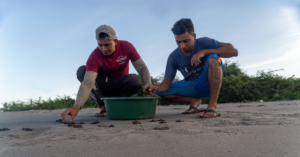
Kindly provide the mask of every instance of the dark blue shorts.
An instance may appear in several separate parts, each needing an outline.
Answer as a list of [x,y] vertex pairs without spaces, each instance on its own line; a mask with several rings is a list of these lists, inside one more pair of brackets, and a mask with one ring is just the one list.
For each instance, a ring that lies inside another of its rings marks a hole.
[[173,82],[169,90],[165,92],[155,92],[156,94],[160,96],[171,95],[176,95],[188,97],[205,98],[211,97],[210,96],[210,91],[208,79],[208,60],[211,58],[215,58],[219,63],[222,69],[223,72],[225,68],[221,59],[218,55],[214,54],[212,54],[207,57],[206,63],[202,72],[197,79],[196,79],[192,81],[183,81],[185,80]]

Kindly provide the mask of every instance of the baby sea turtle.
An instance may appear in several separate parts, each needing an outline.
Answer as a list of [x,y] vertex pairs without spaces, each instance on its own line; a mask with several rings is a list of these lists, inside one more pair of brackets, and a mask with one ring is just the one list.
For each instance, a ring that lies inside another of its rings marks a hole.
[[74,128],[82,128],[82,126],[80,125],[74,125]]
[[100,124],[100,125],[97,126],[99,127],[108,127],[104,124]]
[[112,124],[108,127],[114,127],[114,125]]
[[180,120],[176,120],[176,122],[183,122],[185,121],[178,119]]
[[157,122],[155,121],[157,120],[153,119],[149,122]]
[[82,122],[79,122],[81,123],[77,123],[80,124],[86,124]]
[[23,131],[32,131],[34,129],[26,128],[22,128]]
[[57,122],[62,122],[62,119],[58,119],[58,120],[55,121]]
[[136,120],[131,123],[135,124],[142,124],[137,120]]
[[97,120],[93,122],[90,124],[94,124],[101,123]]
[[165,121],[161,121],[158,123],[168,123]]
[[159,121],[166,121],[162,119],[158,119],[160,120],[156,120]]
[[154,130],[169,130],[169,127],[167,126],[165,127],[155,127]]
[[0,129],[0,131],[6,131],[11,129],[8,128],[4,128]]
[[69,124],[66,126],[74,126],[74,124]]

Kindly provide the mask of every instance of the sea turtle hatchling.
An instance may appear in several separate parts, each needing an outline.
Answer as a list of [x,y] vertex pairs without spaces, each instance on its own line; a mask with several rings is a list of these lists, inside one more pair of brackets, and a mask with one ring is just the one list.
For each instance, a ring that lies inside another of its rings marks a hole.
[[82,128],[82,126],[80,125],[75,125],[72,127],[77,128]]
[[26,128],[22,128],[23,131],[32,131],[34,129]]
[[101,123],[97,120],[93,122],[90,124],[94,124]]
[[108,127],[104,124],[99,124],[98,127]]
[[135,124],[142,124],[137,120],[136,120],[131,123]]
[[0,131],[6,131],[11,129],[8,128],[4,128],[0,129]]

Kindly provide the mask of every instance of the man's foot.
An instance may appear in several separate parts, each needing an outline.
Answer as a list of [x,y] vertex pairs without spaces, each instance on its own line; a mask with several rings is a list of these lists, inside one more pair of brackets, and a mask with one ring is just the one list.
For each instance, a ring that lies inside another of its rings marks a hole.
[[200,113],[199,116],[201,118],[208,118],[217,117],[218,116],[216,110],[214,110],[206,109],[205,111]]
[[99,114],[98,112],[95,116],[98,117],[107,117],[107,113],[106,108],[102,108]]
[[181,113],[183,114],[190,114],[197,113],[197,107],[190,107],[189,109],[184,112]]
[[197,108],[201,105],[202,101],[201,99],[195,98],[191,101],[190,108],[189,109],[182,113],[183,114],[188,114],[197,113],[198,111],[198,109]]

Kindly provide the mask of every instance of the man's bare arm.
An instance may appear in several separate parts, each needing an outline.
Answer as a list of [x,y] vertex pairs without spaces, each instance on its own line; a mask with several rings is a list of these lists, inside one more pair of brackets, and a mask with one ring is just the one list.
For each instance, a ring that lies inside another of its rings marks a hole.
[[207,49],[203,50],[205,55],[216,54],[223,58],[228,58],[236,56],[238,56],[238,50],[234,48],[234,46],[232,44],[228,43],[223,43],[223,44],[220,48],[212,49]]
[[170,88],[173,81],[174,80],[168,79],[164,79],[160,85],[159,84],[156,90],[158,92],[165,92]]
[[174,80],[168,79],[164,79],[162,83],[159,85],[153,85],[149,84],[145,85],[144,90],[144,91],[150,95],[154,93],[155,92],[165,92],[170,88],[173,81]]
[[232,44],[228,43],[223,43],[223,44],[220,48],[212,49],[205,49],[200,51],[193,55],[192,59],[191,60],[191,65],[194,66],[192,65],[198,66],[201,62],[201,58],[207,55],[214,54],[220,55],[219,56],[224,58],[228,58],[236,56],[238,56],[238,50],[234,48]]

